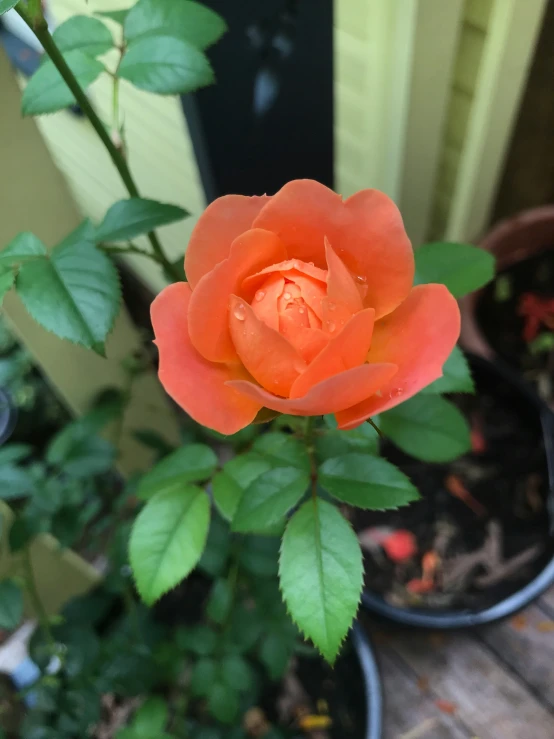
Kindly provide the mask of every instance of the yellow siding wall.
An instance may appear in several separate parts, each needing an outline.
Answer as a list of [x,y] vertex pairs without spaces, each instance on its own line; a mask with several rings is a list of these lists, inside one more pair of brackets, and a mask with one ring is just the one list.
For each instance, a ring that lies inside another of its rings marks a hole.
[[[121,108],[128,146],[130,166],[143,196],[178,204],[187,209],[194,217],[183,222],[165,227],[158,232],[169,254],[176,259],[183,252],[194,222],[205,206],[204,194],[190,137],[178,98],[155,96],[137,89],[125,82],[121,82]],[[40,117],[38,122],[52,156],[66,178],[70,188],[83,213],[98,222],[112,202],[128,196],[118,175],[97,136],[88,122],[65,111],[53,115]],[[56,21],[60,23],[75,14],[90,14],[97,10],[105,10],[126,5],[124,1],[116,3],[112,0],[51,0],[50,6]],[[100,116],[107,122],[112,120],[112,79],[104,73],[90,88],[90,98]],[[129,257],[134,269],[153,290],[157,291],[165,284],[161,273],[153,263],[140,257]],[[114,68],[114,54],[108,54],[102,59],[108,68]],[[114,23],[108,22],[116,38],[122,28]]]
[[428,238],[432,240],[441,238],[445,230],[455,187],[462,153],[466,138],[470,113],[474,97],[489,21],[494,0],[466,0],[449,101],[444,136],[442,144]]

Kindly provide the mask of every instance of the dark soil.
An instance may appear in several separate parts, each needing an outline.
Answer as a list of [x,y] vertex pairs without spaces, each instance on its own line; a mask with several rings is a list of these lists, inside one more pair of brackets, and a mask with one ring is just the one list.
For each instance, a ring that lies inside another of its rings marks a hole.
[[[542,301],[554,299],[554,250],[547,250],[535,256],[519,263],[499,273],[493,282],[484,289],[476,307],[476,318],[479,326],[489,344],[500,357],[519,370],[526,379],[533,384],[543,399],[552,404],[554,400],[554,332],[542,322],[536,332],[537,340],[526,341],[525,336],[526,319],[520,313],[522,298],[527,294],[532,294]],[[551,339],[545,338],[550,333]]]
[[[542,430],[537,410],[512,384],[480,362],[473,367],[478,394],[452,397],[471,425],[473,451],[448,464],[422,463],[404,454],[391,445],[386,445],[382,453],[407,474],[420,491],[422,499],[407,507],[390,512],[352,511],[351,518],[364,546],[366,589],[384,596],[386,600],[400,606],[483,609],[518,590],[540,571],[554,554],[554,539],[550,537],[547,501],[549,482]],[[367,539],[376,526],[409,531],[416,536],[417,554],[401,562],[393,562],[380,546],[367,546]],[[425,563],[432,564],[427,593],[420,588]]]

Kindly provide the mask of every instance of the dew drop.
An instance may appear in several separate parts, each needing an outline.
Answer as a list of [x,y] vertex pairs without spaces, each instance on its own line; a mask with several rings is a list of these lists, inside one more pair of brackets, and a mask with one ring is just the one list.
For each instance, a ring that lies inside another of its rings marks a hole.
[[290,300],[292,296],[290,292],[286,291],[285,293],[284,291],[283,298],[286,300]]
[[334,311],[336,308],[336,304],[332,302],[329,301],[327,305],[327,306],[330,311]]
[[356,281],[360,283],[366,283],[367,281],[367,277],[362,275],[359,275],[355,276]]
[[303,307],[301,305],[298,309],[298,311],[300,314],[304,314],[306,311],[307,310]]
[[403,392],[402,388],[393,388],[390,392],[391,397],[398,397],[403,394]]
[[310,267],[311,265],[312,267],[316,265],[315,264],[313,261],[311,261],[308,263]]
[[234,308],[233,313],[234,315],[237,320],[244,321],[246,316],[246,312],[244,304],[239,304]]
[[255,298],[257,302],[262,301],[265,296],[265,291],[261,290],[258,290],[255,295]]
[[331,333],[335,331],[336,326],[334,322],[329,321],[328,324],[328,331]]

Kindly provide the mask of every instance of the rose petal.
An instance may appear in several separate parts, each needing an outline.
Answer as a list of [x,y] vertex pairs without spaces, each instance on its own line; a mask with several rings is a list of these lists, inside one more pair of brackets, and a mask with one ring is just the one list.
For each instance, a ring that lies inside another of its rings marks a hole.
[[315,385],[303,398],[293,399],[287,399],[279,398],[249,381],[235,380],[229,381],[228,385],[239,391],[252,400],[267,407],[285,414],[298,415],[318,415],[335,413],[358,403],[361,399],[374,393],[383,385],[387,383],[397,370],[397,366],[392,364],[370,365],[366,364],[346,371]]
[[457,302],[444,285],[429,284],[415,287],[405,301],[392,313],[375,323],[371,347],[367,358],[370,363],[392,362],[398,365],[398,372],[388,385],[381,388],[381,396],[370,397],[356,406],[337,414],[337,423],[341,429],[350,429],[359,425],[372,415],[389,409],[408,399],[442,375],[442,367],[455,345],[460,333],[460,315]]
[[321,267],[325,267],[324,238],[328,238],[337,254],[353,274],[364,278],[368,288],[365,304],[376,309],[376,319],[394,310],[408,294],[413,282],[414,260],[410,242],[405,232],[400,214],[392,200],[378,190],[364,190],[352,196],[343,203],[340,197],[321,184],[311,180],[296,180],[285,185],[262,209],[254,222],[254,226],[272,231],[281,237],[289,255]]
[[282,336],[257,318],[252,309],[242,298],[232,295],[230,301],[229,324],[232,338],[238,354],[245,367],[255,380],[268,390],[282,396],[288,396],[293,383],[306,366],[304,361],[289,342]]
[[374,310],[370,308],[362,311],[353,316],[340,332],[331,340],[293,384],[290,393],[291,398],[303,397],[314,385],[328,378],[355,367],[362,365],[366,359],[371,342],[374,320]]
[[249,377],[240,365],[229,366],[222,364],[214,364],[204,359],[196,350],[190,342],[187,325],[187,313],[192,291],[187,283],[176,283],[167,287],[156,297],[151,307],[151,316],[159,354],[159,378],[167,393],[197,422],[224,434],[233,434],[253,421],[261,407],[260,403],[246,397],[224,383],[229,380]]
[[252,302],[252,308],[256,316],[268,326],[277,331],[279,330],[279,316],[277,308],[278,301],[283,291],[285,282],[284,278],[278,273],[271,276],[264,282],[260,291],[257,291]]
[[325,239],[325,249],[328,268],[327,279],[327,294],[328,300],[344,305],[352,314],[361,311],[363,307],[362,300],[355,281],[352,275],[338,256],[326,238]]
[[246,276],[261,269],[266,265],[282,260],[284,249],[278,237],[269,232],[258,229],[254,229],[244,233],[233,242],[229,257],[220,263],[200,280],[193,292],[189,309],[188,322],[191,341],[199,352],[208,360],[219,362],[231,362],[237,360],[237,354],[230,335],[228,313],[230,294],[240,294],[240,287]]
[[264,277],[275,272],[279,272],[292,279],[294,274],[302,274],[323,285],[326,285],[327,271],[310,264],[297,259],[289,259],[265,267],[255,274],[250,275],[244,282],[243,289],[245,296],[247,296],[254,293],[264,281]]
[[185,269],[189,284],[194,289],[201,278],[215,267],[220,262],[229,256],[232,242],[243,233],[251,229],[254,220],[264,206],[272,199],[268,196],[254,197],[248,197],[240,195],[226,195],[216,200],[209,205],[200,217],[190,237],[185,256]]
[[329,342],[330,338],[329,334],[317,328],[301,328],[287,335],[289,341],[307,363],[312,362],[317,355],[325,348]]

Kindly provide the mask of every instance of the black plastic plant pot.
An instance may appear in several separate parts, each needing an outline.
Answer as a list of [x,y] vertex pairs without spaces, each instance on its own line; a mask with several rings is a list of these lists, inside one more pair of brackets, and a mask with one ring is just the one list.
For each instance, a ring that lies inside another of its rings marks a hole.
[[[353,520],[357,532],[368,527],[403,528],[415,533],[418,544],[425,539],[418,536],[432,518],[435,528],[437,518],[444,514],[446,520],[455,524],[466,552],[485,545],[477,539],[494,518],[497,530],[502,527],[500,562],[506,563],[521,550],[539,552],[534,558],[514,573],[484,590],[474,589],[459,595],[443,593],[433,602],[421,596],[398,598],[398,582],[392,588],[378,585],[385,581],[375,558],[365,555],[365,587],[362,597],[363,607],[374,614],[402,625],[440,630],[448,630],[481,625],[509,617],[528,605],[554,583],[554,415],[514,371],[501,363],[492,363],[480,357],[469,356],[477,391],[475,396],[452,396],[453,400],[468,419],[484,419],[483,447],[477,449],[473,440],[471,452],[448,466],[417,461],[387,444],[382,453],[405,471],[420,490],[422,499],[399,511],[375,513],[373,519]],[[482,497],[472,498],[476,505],[489,512],[490,518],[487,523],[448,489],[448,482],[459,469],[473,470],[474,479],[479,480],[480,470],[489,470],[490,477],[475,488]],[[520,518],[520,499],[527,501],[528,490],[522,482],[532,479],[540,480],[540,492],[534,491],[536,510],[532,525],[526,517]],[[421,556],[429,547],[420,546],[415,561],[423,562]],[[479,588],[487,577],[495,579],[485,573],[479,581]],[[388,560],[382,554],[383,573]]]
[[6,391],[0,388],[0,446],[7,441],[11,435],[15,427],[17,420],[17,410],[13,404],[9,395]]
[[359,662],[360,668],[362,672],[366,706],[366,726],[365,739],[380,739],[382,735],[383,705],[383,699],[381,679],[373,648],[362,626],[356,622],[353,627],[351,634],[351,641]]

